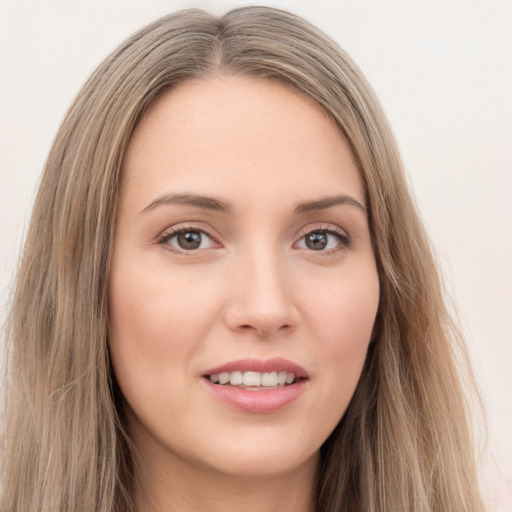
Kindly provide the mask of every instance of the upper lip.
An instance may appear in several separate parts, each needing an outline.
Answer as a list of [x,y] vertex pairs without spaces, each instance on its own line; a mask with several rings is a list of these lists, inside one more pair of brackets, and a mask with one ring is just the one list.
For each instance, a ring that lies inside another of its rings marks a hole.
[[293,373],[298,378],[307,378],[309,373],[301,366],[289,360],[282,358],[272,358],[267,360],[255,359],[244,359],[236,360],[214,367],[203,372],[202,376],[209,376],[226,372],[242,371],[241,372],[249,371],[265,373],[284,371],[288,373]]

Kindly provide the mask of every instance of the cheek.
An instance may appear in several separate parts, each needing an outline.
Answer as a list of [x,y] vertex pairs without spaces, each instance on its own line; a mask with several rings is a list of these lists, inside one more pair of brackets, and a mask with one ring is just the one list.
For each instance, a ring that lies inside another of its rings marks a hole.
[[316,373],[322,377],[323,397],[332,406],[320,408],[320,412],[334,424],[338,422],[348,406],[359,380],[365,360],[379,304],[379,280],[376,272],[362,273],[354,273],[353,277],[345,276],[343,280],[335,280],[322,291],[311,297],[308,314],[312,331],[312,338],[317,340],[314,349],[321,357],[317,359]]
[[379,304],[379,280],[377,270],[368,265],[368,270],[364,272],[348,272],[326,279],[313,290],[303,291],[302,295],[309,298],[303,305],[304,313],[315,328],[323,333],[322,337],[333,351],[356,349],[370,340]]
[[159,396],[158,382],[164,381],[175,388],[184,388],[185,377],[190,371],[190,362],[206,337],[216,316],[215,294],[207,289],[200,293],[198,283],[190,283],[186,273],[171,273],[156,270],[145,265],[137,265],[136,270],[117,261],[110,279],[110,301],[111,323],[110,352],[117,379],[127,399],[139,399],[150,400]]

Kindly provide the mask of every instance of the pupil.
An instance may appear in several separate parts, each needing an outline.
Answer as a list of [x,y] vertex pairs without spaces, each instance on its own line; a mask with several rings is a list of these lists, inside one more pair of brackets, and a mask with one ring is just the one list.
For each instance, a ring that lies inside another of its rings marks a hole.
[[327,245],[328,240],[327,239],[327,235],[324,233],[318,232],[308,234],[306,237],[306,243],[307,247],[313,250],[320,250],[324,249]]
[[201,234],[196,231],[186,231],[188,232],[183,232],[178,235],[178,243],[181,248],[191,250],[196,249],[200,246],[201,242]]

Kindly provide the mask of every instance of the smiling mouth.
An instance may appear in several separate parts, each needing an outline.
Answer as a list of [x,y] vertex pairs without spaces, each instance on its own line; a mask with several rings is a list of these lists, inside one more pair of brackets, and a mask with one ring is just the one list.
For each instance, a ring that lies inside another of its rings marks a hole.
[[306,390],[310,378],[307,371],[301,366],[287,359],[278,357],[264,360],[260,359],[242,359],[228,362],[222,365],[206,370],[201,376],[208,390],[221,402],[229,407],[245,414],[265,414],[276,413],[286,408],[299,399]]
[[305,380],[305,377],[298,377],[293,373],[282,371],[265,372],[247,371],[233,371],[231,372],[222,372],[204,376],[209,381],[220,386],[229,386],[254,391],[280,388],[291,385],[301,380]]

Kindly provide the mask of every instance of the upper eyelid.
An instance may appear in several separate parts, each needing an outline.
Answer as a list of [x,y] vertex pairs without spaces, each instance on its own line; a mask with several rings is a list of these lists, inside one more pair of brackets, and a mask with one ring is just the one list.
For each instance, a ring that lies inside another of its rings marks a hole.
[[297,231],[295,235],[296,239],[300,239],[309,233],[317,231],[322,231],[331,232],[342,235],[348,238],[350,237],[348,231],[335,224],[327,223],[310,223]]
[[219,236],[212,233],[213,229],[199,226],[194,222],[185,222],[184,223],[180,223],[168,227],[159,233],[156,238],[159,241],[185,231],[197,231],[202,233],[209,237],[214,241],[218,242]]

